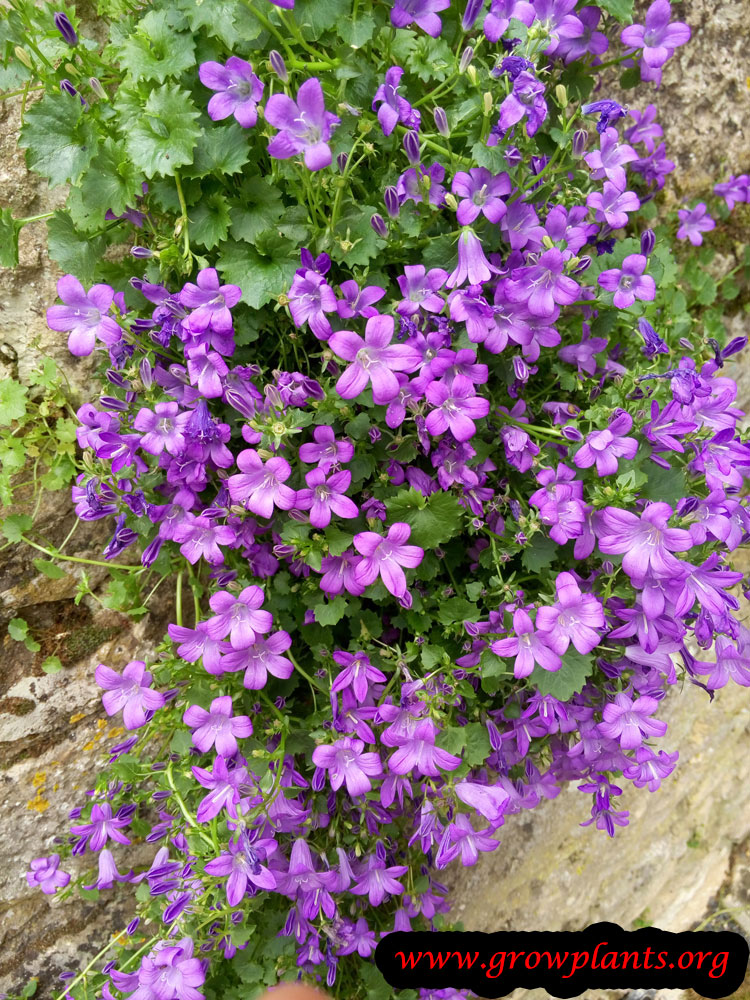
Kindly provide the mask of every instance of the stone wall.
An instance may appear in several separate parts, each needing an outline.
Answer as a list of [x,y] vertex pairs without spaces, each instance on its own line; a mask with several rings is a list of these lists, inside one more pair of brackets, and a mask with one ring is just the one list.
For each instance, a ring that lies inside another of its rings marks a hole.
[[[704,692],[690,686],[669,698],[663,717],[670,723],[670,744],[682,752],[678,770],[656,795],[630,789],[623,798],[632,822],[611,841],[603,833],[577,825],[588,816],[588,801],[572,788],[530,814],[509,818],[498,850],[471,869],[451,874],[457,910],[469,930],[574,928],[605,918],[629,927],[638,919],[670,929],[685,929],[714,909],[730,908],[732,920],[749,932],[750,865],[747,846],[750,833],[750,692],[735,687],[720,692],[709,707]],[[77,574],[53,582],[35,573],[28,550],[7,548],[0,552],[0,893],[0,989],[19,990],[33,973],[40,978],[39,996],[50,996],[59,971],[81,968],[130,919],[129,894],[104,893],[97,903],[68,902],[62,907],[27,886],[23,875],[30,857],[51,852],[71,808],[82,803],[103,749],[117,741],[121,731],[103,715],[92,672],[101,660],[119,669],[133,657],[145,658],[163,634],[167,608],[135,624],[102,609],[94,601],[73,605]],[[658,104],[669,156],[678,164],[667,190],[671,201],[706,195],[716,180],[750,170],[750,95],[746,57],[750,35],[747,0],[688,0],[673,6],[694,27],[693,41],[668,65],[660,92],[644,86],[625,95],[630,107]],[[0,272],[0,348],[0,376],[26,375],[42,353],[57,358],[83,400],[91,362],[69,358],[63,338],[49,332],[43,314],[54,298],[58,272],[45,255],[43,222],[22,231],[20,267]],[[26,171],[22,152],[17,147],[18,101],[0,102],[0,205],[10,205],[19,217],[55,208],[61,197]],[[36,524],[57,543],[73,524],[64,493],[45,499]],[[42,652],[33,655],[6,635],[5,623],[20,613],[43,640]],[[68,551],[93,558],[102,550],[102,526],[80,526]],[[61,657],[65,669],[56,675],[43,674],[40,661],[51,652]],[[742,317],[733,318],[733,331],[742,332]]]

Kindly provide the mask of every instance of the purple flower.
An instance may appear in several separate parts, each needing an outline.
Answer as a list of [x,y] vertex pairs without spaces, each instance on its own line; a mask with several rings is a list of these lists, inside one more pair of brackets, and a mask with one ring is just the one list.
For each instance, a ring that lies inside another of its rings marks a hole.
[[448,278],[446,284],[449,289],[467,283],[471,285],[479,285],[490,280],[492,273],[498,273],[498,268],[491,264],[485,257],[480,239],[470,228],[464,228],[459,236],[457,252],[457,266]]
[[305,81],[298,90],[296,103],[289,97],[283,94],[274,94],[266,103],[265,118],[274,127],[280,130],[268,145],[268,153],[276,159],[287,159],[304,151],[304,161],[307,168],[314,172],[330,165],[332,157],[328,142],[334,129],[340,124],[340,118],[325,110],[324,97],[320,81],[314,77]]
[[633,24],[623,29],[620,36],[622,43],[630,48],[643,50],[642,55],[643,60],[648,67],[658,69],[670,58],[676,48],[688,42],[691,36],[691,28],[683,22],[670,22],[671,9],[669,0],[654,0],[646,14],[645,25]]
[[296,493],[284,484],[291,474],[291,467],[283,457],[272,457],[265,464],[254,449],[245,449],[237,457],[237,465],[241,472],[229,477],[226,482],[231,499],[263,518],[270,518],[275,507],[284,510],[290,510],[295,505]]
[[529,676],[537,663],[544,669],[550,671],[560,670],[562,663],[560,654],[568,647],[564,636],[551,631],[536,631],[528,612],[519,608],[513,613],[513,629],[516,635],[492,642],[489,647],[497,656],[504,657],[515,656],[514,677],[519,678]]
[[354,536],[353,543],[357,551],[364,557],[355,570],[356,579],[367,587],[380,576],[388,591],[398,598],[402,598],[407,592],[406,578],[402,567],[413,568],[419,566],[424,557],[424,550],[418,546],[406,544],[411,534],[411,528],[407,523],[396,522],[390,526],[386,537],[371,531],[360,533]]
[[439,767],[445,770],[454,770],[462,764],[460,758],[434,745],[437,732],[437,727],[431,719],[423,719],[412,725],[403,737],[393,737],[398,743],[398,748],[388,760],[388,768],[393,774],[408,775],[416,768],[420,775],[428,777],[440,777]]
[[556,58],[563,57],[566,65],[581,59],[587,52],[600,57],[609,48],[609,42],[606,35],[596,29],[600,21],[602,12],[597,6],[585,6],[578,9],[575,15],[583,27],[583,33],[573,37],[561,37],[555,49]]
[[596,629],[606,627],[602,605],[594,595],[582,593],[574,573],[564,572],[557,575],[556,583],[557,599],[554,605],[540,607],[536,616],[536,626],[540,631],[554,635],[560,642],[559,648],[564,654],[571,641],[577,651],[582,654],[587,654],[600,643],[600,637]]
[[635,302],[636,298],[646,301],[652,301],[655,297],[656,288],[654,278],[643,273],[647,265],[647,258],[640,254],[630,254],[624,258],[622,268],[613,268],[602,272],[598,277],[598,284],[606,290],[614,292],[613,303],[617,308],[628,308]]
[[623,691],[615,696],[614,702],[608,703],[603,710],[603,720],[598,727],[600,732],[609,739],[618,739],[623,750],[634,749],[642,745],[644,739],[663,736],[667,730],[667,723],[649,718],[656,710],[659,702],[654,698],[649,696],[638,697],[634,700]]
[[204,515],[195,516],[186,512],[184,519],[175,529],[173,537],[175,541],[181,543],[180,552],[193,566],[202,556],[210,565],[219,566],[225,561],[220,545],[231,545],[236,539],[235,529],[230,525],[216,524],[212,518]]
[[486,785],[466,779],[456,784],[454,788],[457,797],[468,806],[486,818],[494,829],[503,824],[505,814],[508,810],[510,805],[510,795],[499,785]]
[[300,446],[299,453],[299,460],[306,463],[317,463],[319,469],[326,473],[330,471],[334,466],[344,464],[352,460],[355,448],[347,438],[336,440],[334,430],[329,425],[317,425],[313,432],[314,442],[308,442]]
[[439,162],[434,162],[428,169],[423,166],[413,167],[402,173],[397,181],[396,188],[397,195],[401,204],[409,200],[413,201],[417,204],[424,202],[424,187],[427,187],[429,204],[439,207],[444,204],[446,192],[442,184],[445,174],[445,168]]
[[637,211],[640,207],[640,200],[633,191],[624,191],[609,181],[605,181],[602,192],[591,192],[587,198],[587,205],[596,210],[595,218],[599,221],[605,221],[613,229],[621,228],[627,225],[629,212]]
[[145,408],[140,409],[133,422],[133,428],[141,433],[141,449],[153,455],[160,455],[165,449],[171,455],[177,456],[187,447],[183,430],[191,417],[190,412],[179,413],[179,405],[175,402],[164,402],[155,404],[155,412]]
[[596,526],[599,548],[603,554],[623,554],[623,567],[632,580],[640,583],[650,576],[659,578],[682,577],[685,573],[685,565],[670,553],[686,551],[694,545],[689,530],[669,528],[667,523],[673,512],[671,507],[662,501],[649,504],[641,516],[631,511],[608,507],[598,513]]
[[257,105],[263,95],[264,85],[254,73],[252,65],[239,57],[231,56],[224,65],[214,61],[203,62],[199,68],[199,77],[204,86],[218,92],[209,100],[208,113],[213,121],[222,120],[232,115],[243,128],[253,127],[257,121]]
[[562,251],[554,247],[539,255],[536,263],[530,267],[518,268],[512,272],[513,284],[506,291],[513,301],[525,302],[530,313],[535,317],[552,317],[556,315],[556,305],[568,305],[574,302],[578,296],[580,286],[575,280],[564,274],[566,259]]
[[219,591],[211,596],[209,602],[211,609],[215,612],[215,616],[201,623],[201,628],[211,639],[220,641],[229,636],[232,649],[244,649],[253,643],[258,635],[268,633],[272,627],[273,617],[271,613],[262,609],[264,594],[260,587],[251,585],[242,590],[237,597],[227,591]]
[[650,154],[654,151],[655,144],[654,140],[663,137],[663,131],[661,127],[655,120],[657,112],[655,105],[649,104],[643,112],[634,109],[629,113],[636,123],[625,130],[624,135],[628,142],[634,143],[643,142]]
[[185,284],[179,296],[180,303],[192,311],[186,321],[192,333],[199,333],[209,329],[220,334],[232,331],[232,320],[230,309],[238,303],[243,293],[238,285],[220,285],[218,273],[215,268],[205,268],[198,273],[197,285],[189,282]]
[[385,289],[377,285],[367,286],[361,289],[356,281],[352,279],[340,283],[340,290],[345,299],[336,301],[336,309],[340,318],[351,318],[355,316],[361,316],[365,318],[370,318],[378,314],[373,305],[385,296]]
[[124,727],[130,731],[145,725],[152,713],[164,705],[164,696],[159,692],[150,689],[153,677],[145,668],[145,661],[132,661],[126,665],[121,675],[104,664],[99,664],[95,671],[96,683],[106,691],[102,697],[102,702],[107,715],[111,716],[122,710]]
[[193,775],[203,787],[209,789],[209,794],[202,799],[195,815],[200,824],[215,818],[225,807],[231,816],[237,816],[236,808],[242,798],[238,787],[247,782],[247,771],[245,767],[236,767],[230,771],[224,758],[220,756],[214,759],[212,771],[196,766],[191,767]]
[[30,864],[31,870],[25,874],[30,888],[40,887],[44,894],[51,895],[55,893],[58,888],[64,888],[70,881],[71,875],[59,870],[60,857],[57,853],[49,856],[33,859]]
[[404,297],[396,306],[396,310],[400,315],[411,316],[419,312],[420,308],[428,312],[435,313],[441,312],[445,304],[443,297],[437,294],[448,278],[448,273],[440,268],[432,268],[428,273],[423,265],[404,265],[404,275],[399,275],[397,279],[401,293]]
[[475,395],[473,382],[464,375],[457,375],[451,380],[433,381],[426,389],[427,400],[434,408],[426,417],[426,428],[431,435],[436,436],[450,430],[454,438],[460,442],[468,441],[477,432],[474,420],[488,416],[490,405],[488,399]]
[[340,471],[327,478],[322,469],[318,468],[307,473],[305,480],[308,488],[297,491],[295,506],[301,510],[310,510],[310,523],[317,528],[326,528],[330,523],[332,513],[344,518],[355,518],[359,512],[355,503],[344,494],[350,485],[352,477],[350,471]]
[[237,841],[229,841],[229,850],[206,864],[203,871],[212,876],[228,876],[226,888],[228,904],[233,907],[240,904],[245,895],[248,884],[270,891],[276,888],[276,879],[272,871],[260,863],[261,856],[243,832]]
[[651,793],[657,791],[661,784],[662,779],[670,775],[674,769],[679,756],[678,752],[668,753],[663,750],[656,754],[647,746],[641,746],[636,749],[634,761],[623,768],[623,776],[632,781],[636,787],[647,787]]
[[599,114],[600,116],[597,126],[597,130],[600,134],[604,132],[612,121],[616,121],[620,118],[628,115],[628,110],[612,100],[601,100],[581,106],[581,112],[584,114]]
[[319,341],[327,339],[331,332],[331,325],[324,313],[336,311],[337,303],[335,294],[322,275],[312,270],[304,270],[295,274],[289,293],[289,308],[296,326],[301,328],[306,321]]
[[125,882],[130,881],[134,873],[132,869],[125,875],[120,874],[117,868],[115,860],[110,850],[105,847],[100,853],[99,857],[97,878],[93,884],[82,887],[87,890],[96,889],[105,889],[112,888],[115,881],[120,882]]
[[461,226],[471,225],[481,212],[491,223],[498,223],[506,212],[506,205],[502,197],[511,193],[511,182],[507,172],[493,175],[486,167],[471,168],[469,172],[459,172],[454,176],[451,191],[461,199],[457,209],[457,221]]
[[432,37],[436,38],[440,35],[442,28],[441,20],[436,13],[450,7],[450,0],[395,0],[390,14],[391,22],[396,28],[405,28],[414,23]]
[[371,681],[375,683],[386,682],[386,677],[381,670],[373,666],[366,654],[362,651],[352,654],[342,651],[336,651],[333,655],[334,661],[345,668],[335,678],[330,691],[334,693],[350,688],[358,702],[362,703],[366,701]]
[[526,129],[528,137],[532,137],[546,118],[548,111],[546,102],[544,98],[544,84],[528,71],[524,71],[517,76],[513,83],[513,90],[504,100],[500,107],[498,125],[501,130],[505,132],[520,121],[523,117],[527,116]]
[[382,776],[382,766],[379,755],[375,752],[363,752],[365,744],[362,740],[345,737],[329,745],[319,745],[313,750],[312,761],[318,767],[328,771],[332,789],[336,791],[345,783],[348,794],[353,797],[364,795],[372,789],[370,778]]
[[121,331],[115,320],[103,314],[108,313],[114,298],[114,290],[107,284],[95,284],[87,293],[74,275],[66,275],[57,281],[57,294],[64,304],[51,306],[46,313],[48,326],[55,331],[69,331],[68,350],[75,356],[87,356],[92,353],[97,339],[110,348],[121,339]]
[[232,717],[232,696],[226,695],[212,699],[209,711],[197,705],[190,705],[183,715],[183,722],[193,730],[193,744],[204,753],[208,753],[215,744],[218,756],[226,758],[233,757],[238,749],[237,738],[245,739],[252,735],[253,729],[251,721],[247,716]]
[[275,871],[277,892],[295,899],[300,895],[305,896],[312,895],[319,896],[324,892],[334,887],[335,882],[338,878],[338,873],[334,871],[316,872],[309,846],[303,838],[299,837],[294,842],[292,849],[288,868],[286,872]]
[[750,202],[750,176],[746,174],[736,177],[732,174],[726,182],[716,184],[713,190],[715,194],[724,198],[726,203],[727,208],[730,212],[737,203]]
[[56,28],[60,33],[65,42],[72,47],[77,46],[79,39],[68,16],[63,12],[56,12],[53,16],[53,21]]
[[[174,944],[170,944],[166,941],[160,942],[162,946],[144,958],[138,976],[137,1000],[201,1000],[203,994],[199,989],[205,981],[205,969],[201,960],[193,957],[193,941],[187,937]],[[186,902],[191,898],[188,894]]]
[[466,814],[460,813],[447,826],[443,834],[435,859],[435,864],[438,869],[443,869],[452,861],[460,855],[462,867],[469,867],[477,863],[480,851],[491,852],[501,845],[485,831],[476,832],[473,827],[469,818]]
[[250,690],[259,690],[266,686],[269,673],[281,679],[289,679],[294,669],[294,665],[288,658],[280,655],[291,647],[291,638],[286,631],[280,630],[265,638],[258,636],[253,644],[245,649],[233,651],[222,658],[222,667],[227,671],[244,670],[243,685]]
[[385,136],[389,136],[400,122],[408,128],[419,130],[420,116],[419,112],[414,110],[409,102],[398,94],[398,89],[404,70],[398,66],[393,66],[386,71],[385,82],[378,87],[372,102],[372,110],[375,110],[377,104],[380,104],[377,116]]
[[681,209],[677,211],[681,224],[676,233],[678,239],[689,239],[692,245],[697,246],[701,245],[703,241],[702,233],[715,229],[715,220],[708,214],[706,204],[700,201],[692,210]]
[[741,686],[750,688],[750,650],[747,640],[747,636],[742,634],[742,640],[739,648],[724,636],[719,636],[716,641],[715,654],[715,662],[694,661],[693,668],[698,674],[709,675],[705,686],[712,691],[724,687],[730,679]]
[[422,362],[421,353],[414,347],[404,344],[390,344],[394,334],[394,317],[378,315],[367,320],[364,339],[352,331],[337,331],[330,337],[329,346],[338,355],[351,363],[337,381],[336,390],[342,399],[354,399],[371,383],[374,403],[381,405],[387,404],[398,396],[399,384],[394,372],[400,371],[413,372]]
[[626,184],[626,174],[622,164],[638,159],[638,154],[632,147],[626,144],[619,144],[619,137],[616,128],[608,128],[600,135],[600,149],[585,155],[584,159],[592,171],[591,178],[597,180],[607,178],[619,189],[624,191]]
[[124,816],[119,814],[113,816],[112,808],[110,803],[106,802],[101,805],[93,804],[89,822],[75,825],[70,827],[71,833],[87,838],[90,850],[97,852],[105,846],[109,838],[126,846],[132,842],[120,830],[130,823],[130,815]]
[[618,458],[633,459],[638,449],[638,442],[636,438],[624,436],[632,429],[633,422],[632,415],[621,410],[614,413],[606,429],[592,432],[588,435],[585,442],[575,454],[573,461],[578,468],[588,468],[595,464],[599,476],[615,475],[618,470]]
[[669,354],[669,347],[656,332],[652,326],[643,318],[639,318],[638,323],[639,330],[645,341],[642,352],[648,359],[659,353]]

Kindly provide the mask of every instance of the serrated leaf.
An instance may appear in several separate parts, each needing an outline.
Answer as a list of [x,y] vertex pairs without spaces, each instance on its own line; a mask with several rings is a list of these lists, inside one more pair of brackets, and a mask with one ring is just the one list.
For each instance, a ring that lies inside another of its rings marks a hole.
[[345,615],[348,605],[346,599],[342,596],[337,596],[330,602],[313,605],[312,609],[315,614],[315,621],[322,626],[331,626],[337,624]]
[[670,469],[665,469],[649,461],[645,466],[648,476],[648,481],[640,492],[641,496],[652,501],[663,501],[674,507],[679,500],[689,495],[690,491],[686,481],[683,469],[674,463]]
[[27,388],[11,379],[0,380],[0,426],[7,426],[24,416],[26,409]]
[[465,737],[465,751],[463,755],[463,760],[472,767],[477,767],[483,765],[492,752],[487,729],[482,723],[468,723],[463,729]]
[[436,738],[436,743],[438,747],[456,756],[460,756],[466,744],[467,732],[465,727],[452,726],[443,728]]
[[46,96],[27,110],[18,145],[27,149],[27,163],[29,167],[50,180],[53,185],[60,185],[69,181],[76,182],[97,151],[97,135],[94,122],[87,117],[78,98],[72,98],[66,94]]
[[58,263],[63,271],[74,274],[83,284],[89,284],[93,279],[97,264],[101,258],[107,243],[106,237],[96,237],[77,231],[69,215],[62,211],[56,211],[52,218],[47,221],[48,247],[49,256]]
[[426,498],[415,489],[403,490],[387,501],[388,520],[390,524],[399,520],[410,524],[412,531],[409,542],[427,549],[433,549],[458,534],[462,524],[462,510],[456,497],[446,492],[439,491]]
[[197,205],[188,210],[190,239],[208,249],[211,249],[226,238],[229,229],[230,219],[226,198],[222,192],[218,191],[205,196]]
[[464,621],[477,621],[480,616],[479,610],[476,605],[460,597],[453,597],[441,602],[437,612],[437,618],[440,623],[447,626],[448,625],[460,623]]
[[592,654],[580,654],[572,645],[562,657],[562,667],[556,671],[548,671],[537,665],[529,677],[531,684],[535,685],[542,695],[550,695],[561,701],[566,701],[574,694],[580,692],[585,683],[588,676],[592,673],[594,664]]
[[284,206],[281,199],[281,194],[277,188],[262,178],[251,178],[242,183],[239,197],[232,204],[232,213],[231,232],[234,239],[253,243],[260,234],[270,229],[284,214]]
[[[238,23],[243,26],[242,39],[247,40],[257,37],[263,27],[257,19],[251,17],[250,13],[239,0],[177,0],[177,6],[183,11],[194,34],[199,36],[204,33],[218,38],[231,50],[235,47],[238,37]],[[252,24],[254,29],[253,33],[247,33]]]
[[20,541],[24,532],[30,529],[33,524],[33,520],[29,515],[23,514],[15,514],[9,516],[2,521],[1,525],[1,529],[4,536],[8,541],[15,543]]
[[633,12],[634,0],[600,0],[598,5],[604,12],[608,13],[621,23],[631,23],[633,20]]
[[529,572],[536,573],[553,562],[557,555],[559,548],[558,544],[552,539],[540,533],[533,536],[531,543],[524,548],[522,554],[522,564]]
[[315,40],[328,29],[332,28],[339,22],[351,16],[351,0],[296,0],[294,11],[294,19],[306,38]]
[[141,195],[143,176],[134,166],[129,159],[124,145],[107,136],[80,183],[81,196],[89,217],[94,225],[104,224],[106,211],[110,209],[114,215],[122,215],[127,208],[134,208],[136,196]]
[[377,209],[368,205],[364,205],[344,216],[336,227],[334,247],[331,251],[331,259],[346,262],[347,266],[365,265],[377,254],[385,242],[375,234],[370,222]]
[[216,266],[227,282],[240,285],[243,292],[243,301],[252,309],[257,309],[276,298],[289,289],[297,265],[294,260],[276,260],[262,257],[250,245],[230,241],[221,245]]
[[353,538],[351,534],[343,531],[335,526],[330,526],[326,529],[325,538],[328,545],[329,554],[332,556],[339,556],[351,545]]
[[338,24],[337,29],[339,35],[351,48],[356,49],[361,47],[371,39],[375,29],[375,22],[373,17],[368,14],[363,14],[355,21],[344,19]]
[[221,175],[232,175],[240,171],[249,158],[250,148],[247,131],[236,123],[225,126],[213,126],[201,132],[195,147],[192,166],[184,172],[190,177],[202,177],[210,173]]
[[489,169],[492,173],[507,172],[507,162],[502,152],[502,147],[488,147],[485,143],[477,142],[471,147],[471,154],[472,158],[477,165]]
[[[177,169],[193,162],[193,151],[201,131],[196,122],[199,114],[189,93],[176,85],[165,84],[151,92],[143,108],[138,107],[137,99],[134,105],[132,94],[123,96],[121,108],[129,116],[125,131],[127,149],[135,165],[149,178],[156,175],[173,176]],[[134,106],[139,113],[133,116]]]
[[120,49],[119,63],[133,80],[155,80],[162,84],[170,77],[177,77],[195,64],[195,42],[193,35],[177,30],[185,25],[185,19],[179,11],[167,8],[160,10],[151,10],[140,20],[135,31],[127,37]]

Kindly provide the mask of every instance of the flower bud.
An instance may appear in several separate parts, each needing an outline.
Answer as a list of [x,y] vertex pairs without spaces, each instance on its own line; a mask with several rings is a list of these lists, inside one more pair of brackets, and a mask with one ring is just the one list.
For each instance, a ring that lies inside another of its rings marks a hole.
[[343,173],[346,167],[348,160],[348,153],[343,152],[338,154],[336,162],[340,172]]
[[555,95],[558,102],[563,109],[567,107],[568,103],[568,97],[566,87],[562,84],[558,84],[555,88]]
[[29,69],[33,68],[31,60],[26,50],[19,46],[15,46],[14,53],[18,60]]
[[602,564],[602,569],[605,574],[610,575],[614,574],[614,566],[613,562],[609,560],[605,560]]
[[373,229],[377,235],[386,240],[388,233],[387,226],[382,216],[376,213],[372,216],[370,221]]
[[575,427],[571,425],[563,426],[561,433],[565,439],[571,442],[580,442],[583,438],[582,433]]
[[74,97],[78,95],[78,93],[76,89],[71,82],[67,79],[63,79],[60,83],[61,92],[68,94],[69,96]]
[[73,47],[77,46],[79,39],[67,15],[63,12],[56,12],[53,17],[54,24],[66,43]]
[[384,192],[384,200],[386,211],[391,218],[397,218],[400,212],[400,202],[397,191],[396,186],[387,186]]
[[578,158],[582,156],[585,150],[588,139],[588,134],[586,130],[582,129],[577,129],[573,136],[572,151],[574,156]]
[[467,46],[462,53],[459,65],[459,73],[462,74],[466,72],[474,57],[474,50],[471,46]]
[[147,358],[144,358],[139,367],[139,375],[145,389],[149,389],[153,382],[153,369],[151,364]]
[[450,134],[450,130],[445,110],[439,106],[433,109],[433,114],[436,127],[441,136],[448,138]]
[[483,113],[486,118],[491,114],[494,104],[493,97],[490,91],[483,94]]
[[458,202],[456,198],[452,193],[448,193],[445,197],[445,202],[451,211],[456,211],[458,206]]
[[271,50],[269,54],[269,62],[272,69],[283,83],[287,83],[289,78],[287,68],[284,60],[280,53],[276,50]]
[[466,7],[462,19],[462,28],[466,33],[473,27],[484,4],[484,0],[467,0]]
[[551,237],[546,233],[542,238],[542,244],[546,249],[550,249],[554,248],[555,244]]
[[647,257],[653,252],[655,245],[655,235],[652,229],[646,229],[641,236],[641,254]]
[[467,68],[466,74],[472,85],[476,85],[477,81],[477,71],[475,66],[471,65]]
[[580,258],[572,270],[570,274],[578,275],[582,274],[591,266],[592,260],[591,256],[585,255]]
[[107,101],[108,100],[108,96],[99,80],[95,77],[91,77],[89,80],[89,84],[93,92],[99,99]]
[[154,252],[147,248],[140,246],[135,246],[131,248],[130,253],[135,259],[149,259],[154,257]]
[[411,165],[415,166],[419,164],[421,158],[420,151],[419,137],[416,131],[410,130],[404,135],[403,142],[403,147]]

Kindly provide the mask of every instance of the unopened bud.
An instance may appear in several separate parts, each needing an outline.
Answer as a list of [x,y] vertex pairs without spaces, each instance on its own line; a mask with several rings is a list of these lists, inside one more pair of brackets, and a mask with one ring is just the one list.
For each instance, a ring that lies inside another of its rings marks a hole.
[[102,100],[108,100],[108,96],[99,80],[95,77],[91,77],[89,80],[89,84],[92,90],[97,97]]
[[271,406],[278,409],[283,408],[283,400],[277,387],[271,384],[267,384],[264,388],[264,394],[266,399]]
[[492,94],[489,92],[485,92],[483,95],[483,113],[485,117],[488,117],[491,113],[493,109],[494,103]]
[[562,84],[558,84],[555,88],[555,95],[558,102],[562,108],[567,107],[568,101],[568,97],[566,87]]
[[452,193],[448,193],[445,197],[445,203],[452,211],[456,211],[458,206],[458,202],[456,198]]
[[469,67],[474,57],[474,50],[471,46],[467,46],[462,53],[459,65],[459,73],[464,74]]
[[67,15],[63,12],[56,12],[53,17],[55,26],[67,44],[74,47],[78,44],[78,37]]
[[575,157],[581,157],[585,150],[588,139],[588,135],[587,131],[583,129],[579,129],[574,133],[573,137],[572,152]]
[[445,110],[440,107],[436,107],[433,112],[435,124],[438,131],[442,136],[447,138],[450,134],[450,130]]
[[139,373],[141,381],[145,389],[149,389],[151,387],[153,380],[153,369],[151,364],[147,358],[144,358],[139,367]]
[[384,192],[384,200],[386,211],[391,218],[397,218],[400,212],[400,201],[397,190],[395,186],[387,186]]
[[403,147],[410,162],[414,167],[419,163],[421,158],[420,151],[420,147],[418,134],[415,130],[410,130],[404,135],[403,142]]
[[655,245],[655,236],[654,231],[650,229],[646,229],[641,236],[641,254],[647,257],[653,252]]
[[373,229],[377,235],[386,240],[388,233],[387,225],[382,217],[376,213],[372,216],[370,221]]
[[467,68],[466,74],[468,78],[472,85],[476,85],[477,81],[477,69],[472,65]]
[[484,0],[467,0],[466,7],[462,19],[462,28],[466,33],[473,27],[484,4]]
[[155,256],[153,250],[140,246],[135,246],[131,248],[130,253],[135,259],[149,259]]
[[269,54],[269,62],[272,69],[283,83],[287,83],[289,78],[287,68],[284,60],[280,53],[276,50],[271,50]]
[[592,259],[590,256],[586,255],[581,257],[572,269],[571,273],[577,275],[583,274],[591,265]]
[[24,65],[29,69],[33,68],[31,60],[27,52],[20,46],[16,46],[14,49],[14,53],[17,59]]
[[542,238],[542,243],[545,248],[550,249],[554,248],[554,242],[549,235],[545,234]]
[[348,154],[343,152],[338,154],[336,162],[340,172],[343,173],[346,167],[348,160]]
[[63,79],[60,83],[60,88],[62,92],[67,94],[72,97],[77,96],[78,92],[71,82],[67,79]]

